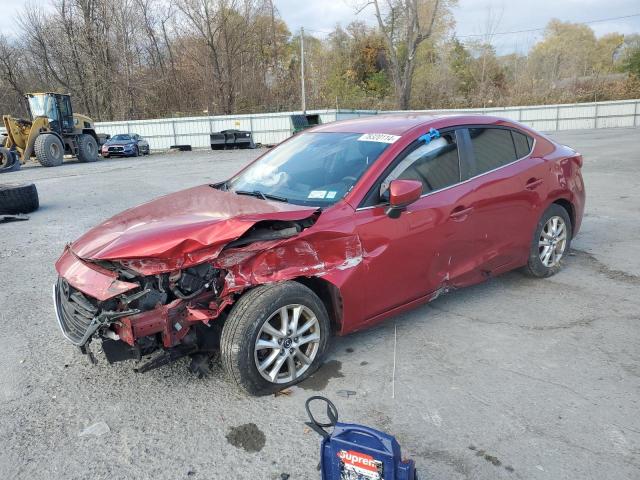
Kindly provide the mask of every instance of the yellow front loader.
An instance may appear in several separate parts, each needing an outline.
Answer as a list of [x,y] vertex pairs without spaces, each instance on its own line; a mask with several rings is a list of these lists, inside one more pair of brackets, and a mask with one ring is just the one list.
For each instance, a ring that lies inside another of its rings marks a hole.
[[91,162],[98,159],[98,139],[93,121],[87,117],[73,112],[69,95],[56,93],[31,93],[26,95],[31,120],[20,119],[7,115],[3,116],[3,122],[7,134],[0,149],[0,172],[17,168],[33,157],[43,166],[50,167],[62,164],[65,154],[76,156],[80,162]]

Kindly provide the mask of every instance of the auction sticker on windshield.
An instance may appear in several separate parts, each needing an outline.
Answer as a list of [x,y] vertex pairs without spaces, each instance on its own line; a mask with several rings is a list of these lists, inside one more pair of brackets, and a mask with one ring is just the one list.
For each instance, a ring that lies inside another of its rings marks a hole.
[[312,190],[308,195],[309,200],[310,199],[324,199],[327,193],[327,191],[323,190]]
[[380,133],[366,133],[359,137],[357,141],[367,141],[385,143],[391,144],[397,141],[400,137],[400,136],[388,134]]

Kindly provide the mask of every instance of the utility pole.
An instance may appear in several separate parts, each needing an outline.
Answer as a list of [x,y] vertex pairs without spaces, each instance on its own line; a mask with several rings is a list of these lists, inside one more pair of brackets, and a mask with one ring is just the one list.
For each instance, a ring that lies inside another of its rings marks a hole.
[[301,101],[302,111],[304,115],[306,112],[306,98],[305,87],[304,64],[304,27],[300,27],[300,38],[301,60]]

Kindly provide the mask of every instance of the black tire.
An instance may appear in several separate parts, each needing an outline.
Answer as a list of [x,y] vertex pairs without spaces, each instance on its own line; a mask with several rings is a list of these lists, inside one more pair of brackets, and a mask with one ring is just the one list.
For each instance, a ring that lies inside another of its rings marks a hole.
[[14,159],[13,158],[13,154],[6,148],[2,146],[0,146],[0,169],[2,168],[6,168],[13,164]]
[[[259,286],[244,294],[233,307],[224,325],[221,340],[221,357],[224,368],[230,378],[241,388],[253,395],[267,395],[296,384],[313,374],[322,363],[328,344],[330,333],[330,322],[324,305],[314,292],[302,284],[292,281]],[[276,383],[267,380],[259,373],[254,356],[255,343],[265,322],[283,307],[289,305],[301,305],[308,308],[317,317],[320,336],[315,357],[309,367],[294,380],[284,383]]]
[[97,143],[95,139],[92,135],[86,134],[82,134],[77,136],[77,144],[78,148],[77,157],[79,161],[84,163],[98,161],[98,147]]
[[37,159],[40,164],[46,167],[53,167],[61,165],[64,159],[64,147],[60,139],[56,135],[44,133],[39,135],[36,139],[34,145],[34,151]]
[[[542,215],[537,225],[531,242],[528,262],[523,270],[527,275],[538,278],[544,278],[549,277],[559,272],[562,267],[562,260],[568,254],[573,233],[571,220],[569,215],[565,208],[557,204],[552,204]],[[563,220],[566,227],[566,242],[561,257],[555,265],[550,266],[546,266],[540,257],[541,254],[539,242],[546,224],[552,217],[559,217]]]
[[139,147],[137,145],[134,149],[134,153],[133,156],[135,157],[139,157],[140,155]]
[[29,213],[39,209],[39,199],[36,187],[33,183],[28,184],[0,184],[0,213],[7,214]]

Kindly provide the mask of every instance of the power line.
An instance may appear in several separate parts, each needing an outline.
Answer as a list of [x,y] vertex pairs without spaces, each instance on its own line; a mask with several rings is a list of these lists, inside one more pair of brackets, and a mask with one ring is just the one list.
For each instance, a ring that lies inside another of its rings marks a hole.
[[[527,33],[545,30],[547,28],[546,26],[537,28],[520,30],[503,32],[498,32],[490,34],[474,34],[456,35],[457,39],[458,38],[481,37],[499,35],[506,35],[523,33]],[[599,19],[582,22],[576,22],[574,23],[586,24],[590,24],[622,19],[631,18],[640,16],[640,13],[629,15],[614,17]]]
[[[581,22],[574,22],[581,24],[590,24],[637,17],[640,17],[640,13],[636,13],[636,14],[598,19]],[[506,35],[535,32],[544,30],[548,27],[542,27],[527,29],[492,33],[491,36],[498,35]],[[488,35],[486,34],[466,34],[462,35],[456,35],[457,38],[484,37]],[[305,28],[306,31],[311,32],[326,34],[334,33],[334,31],[321,30]]]

